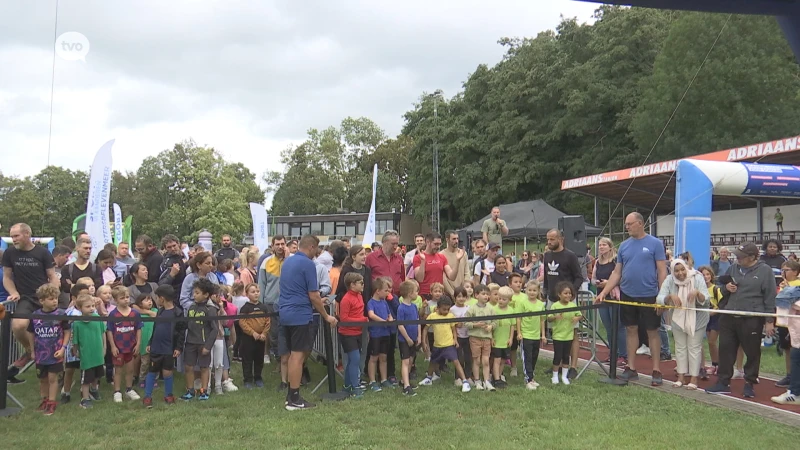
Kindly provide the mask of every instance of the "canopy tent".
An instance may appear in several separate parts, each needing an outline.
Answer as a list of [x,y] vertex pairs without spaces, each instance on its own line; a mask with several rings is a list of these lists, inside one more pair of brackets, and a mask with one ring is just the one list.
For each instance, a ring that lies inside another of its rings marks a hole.
[[[566,214],[547,204],[543,199],[534,200],[504,205],[500,205],[501,217],[509,229],[509,234],[503,239],[516,240],[539,237],[543,240],[550,229],[558,228],[558,220]],[[470,236],[477,237],[481,235],[481,228],[485,220],[491,218],[489,214],[464,229]],[[586,237],[592,237],[599,236],[601,231],[599,228],[586,224]]]

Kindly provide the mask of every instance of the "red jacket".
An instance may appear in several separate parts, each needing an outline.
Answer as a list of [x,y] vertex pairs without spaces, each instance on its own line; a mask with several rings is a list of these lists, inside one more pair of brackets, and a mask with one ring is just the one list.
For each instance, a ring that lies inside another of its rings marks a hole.
[[[339,320],[342,322],[369,322],[364,313],[364,302],[360,293],[348,291],[343,297],[339,305]],[[363,327],[339,327],[338,332],[344,336],[362,336]]]

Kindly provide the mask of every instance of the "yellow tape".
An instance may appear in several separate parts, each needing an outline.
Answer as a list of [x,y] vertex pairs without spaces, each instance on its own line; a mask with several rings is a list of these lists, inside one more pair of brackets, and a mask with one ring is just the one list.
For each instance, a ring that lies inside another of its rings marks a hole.
[[658,309],[671,309],[692,310],[698,312],[706,312],[716,314],[723,314],[739,316],[758,317],[785,318],[790,318],[799,319],[800,315],[788,315],[769,313],[742,311],[720,310],[701,308],[690,308],[681,306],[667,305],[649,304],[615,300],[607,299],[602,302],[628,306],[643,307]]

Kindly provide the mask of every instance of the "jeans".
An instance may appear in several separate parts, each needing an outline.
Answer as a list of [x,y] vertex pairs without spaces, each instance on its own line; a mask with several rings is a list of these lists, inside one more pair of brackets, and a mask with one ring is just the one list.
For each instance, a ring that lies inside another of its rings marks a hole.
[[660,353],[666,355],[671,355],[670,347],[669,342],[669,336],[665,326],[666,324],[666,315],[662,313],[661,318],[661,324],[659,328],[659,333],[661,345]]
[[347,359],[344,374],[344,382],[345,386],[354,387],[358,387],[360,384],[360,356],[361,352],[359,349],[355,349],[346,354]]
[[796,396],[800,396],[800,349],[796,348],[792,348],[790,356],[791,358],[791,373],[790,390],[792,394]]
[[[611,331],[612,333],[612,315],[613,311],[619,311],[618,306],[599,308],[600,318],[606,331],[607,337],[607,342],[610,347],[612,338]],[[627,359],[627,355],[626,332],[625,327],[621,325],[621,322],[618,322],[617,343],[617,356]]]

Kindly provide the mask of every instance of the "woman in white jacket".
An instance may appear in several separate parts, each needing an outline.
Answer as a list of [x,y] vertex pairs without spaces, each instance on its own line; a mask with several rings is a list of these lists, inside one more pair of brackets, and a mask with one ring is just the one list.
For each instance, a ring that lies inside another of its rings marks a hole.
[[706,327],[709,320],[709,313],[696,311],[693,308],[708,308],[710,303],[707,288],[702,274],[692,269],[684,260],[678,258],[671,261],[671,274],[664,280],[657,298],[657,304],[676,306],[672,311],[672,330],[674,338],[678,377],[678,381],[673,387],[682,387],[685,383],[685,377],[687,373],[691,378],[690,382],[686,387],[691,390],[696,389],[702,358],[702,345]]

